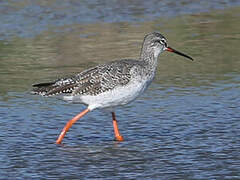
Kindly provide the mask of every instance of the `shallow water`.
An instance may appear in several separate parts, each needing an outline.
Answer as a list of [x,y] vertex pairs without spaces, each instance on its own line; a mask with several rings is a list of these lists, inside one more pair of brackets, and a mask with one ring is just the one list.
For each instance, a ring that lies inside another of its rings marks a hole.
[[184,0],[172,1],[164,0],[158,1],[152,0],[146,1],[142,0],[134,1],[123,0],[119,1],[113,0],[104,1],[96,0],[87,1],[71,0],[66,1],[58,0],[37,0],[33,1],[25,0],[0,1],[0,31],[1,39],[11,38],[16,36],[25,38],[34,36],[51,27],[57,27],[57,31],[62,31],[58,28],[66,25],[70,25],[70,27],[64,31],[71,31],[71,26],[75,24],[86,24],[100,22],[114,23],[115,22],[130,22],[134,23],[152,20],[161,17],[173,17],[185,14],[195,14],[209,11],[213,9],[222,9],[234,6],[239,6],[240,2],[237,0],[216,0],[218,1],[200,0],[188,1]]
[[[240,179],[240,140],[240,104],[239,100],[240,74],[239,50],[240,28],[239,18],[240,7],[228,7],[220,3],[221,10],[210,10],[204,14],[204,5],[198,7],[202,10],[196,13],[185,11],[167,19],[158,14],[150,15],[144,12],[144,17],[151,19],[137,22],[131,15],[122,22],[104,20],[104,23],[96,23],[99,19],[91,20],[92,24],[71,23],[67,24],[64,19],[63,24],[58,26],[53,23],[51,28],[43,29],[26,37],[15,32],[9,39],[7,34],[0,42],[0,125],[1,129],[0,138],[0,179],[115,179]],[[53,98],[46,98],[30,95],[31,84],[50,80],[77,72],[97,64],[120,58],[137,58],[139,53],[143,37],[147,32],[160,31],[167,37],[170,46],[191,55],[196,60],[192,62],[173,54],[165,53],[161,55],[158,71],[155,80],[147,91],[133,103],[116,110],[120,130],[126,141],[120,143],[113,141],[113,131],[111,119],[111,115],[97,110],[90,113],[75,124],[64,139],[62,147],[54,144],[56,138],[67,121],[85,108],[83,105],[69,103]],[[226,5],[230,6],[238,1],[231,1]],[[33,22],[32,27],[36,28]]]

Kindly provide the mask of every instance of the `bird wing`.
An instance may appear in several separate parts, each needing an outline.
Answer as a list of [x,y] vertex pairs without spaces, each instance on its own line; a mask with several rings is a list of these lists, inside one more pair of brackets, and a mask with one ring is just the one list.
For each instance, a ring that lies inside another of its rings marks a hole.
[[[120,60],[122,61],[117,61],[102,65],[97,66],[91,73],[87,72],[84,76],[81,72],[78,76],[81,80],[77,88],[73,91],[73,95],[96,95],[113,89],[117,86],[121,85],[122,86],[126,85],[130,80],[131,76],[130,72],[131,68],[132,65],[128,63],[126,61]],[[88,79],[85,78],[86,74],[88,77]]]
[[50,96],[60,94],[83,95],[96,95],[103,92],[113,89],[117,86],[121,85],[122,86],[126,85],[131,79],[131,75],[130,71],[133,66],[137,64],[132,60],[122,60],[120,61],[116,61],[102,65],[97,66],[84,71],[76,75],[66,78],[59,79],[53,82],[46,83],[42,83],[33,85],[34,88],[33,91],[34,94],[39,94],[45,96]]

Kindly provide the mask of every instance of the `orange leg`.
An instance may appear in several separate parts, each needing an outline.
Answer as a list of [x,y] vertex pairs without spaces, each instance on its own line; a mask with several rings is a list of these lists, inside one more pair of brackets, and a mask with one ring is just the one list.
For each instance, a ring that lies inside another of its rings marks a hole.
[[56,142],[56,144],[61,144],[62,141],[67,132],[72,125],[78,120],[90,111],[90,109],[86,109],[80,113],[73,118],[74,119],[69,120],[67,124],[65,126],[61,132],[61,133],[58,138]]
[[124,140],[122,136],[120,134],[117,123],[116,117],[114,112],[112,112],[113,126],[114,127],[115,139],[118,141],[123,141]]

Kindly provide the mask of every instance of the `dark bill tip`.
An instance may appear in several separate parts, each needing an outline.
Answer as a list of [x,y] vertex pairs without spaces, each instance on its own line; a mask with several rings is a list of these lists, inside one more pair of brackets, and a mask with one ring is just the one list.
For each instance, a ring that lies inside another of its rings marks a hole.
[[176,50],[170,47],[167,47],[166,51],[167,49],[167,51],[175,53],[179,55],[187,58],[193,61],[194,59],[191,57]]

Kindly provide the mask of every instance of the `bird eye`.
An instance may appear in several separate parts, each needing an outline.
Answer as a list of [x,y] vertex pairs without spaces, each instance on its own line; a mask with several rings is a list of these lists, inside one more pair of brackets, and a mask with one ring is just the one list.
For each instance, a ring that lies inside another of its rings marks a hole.
[[166,39],[160,39],[153,41],[154,42],[150,45],[152,46],[155,46],[159,44],[166,46]]
[[161,40],[156,40],[155,43],[158,43],[162,45],[166,45],[166,40],[164,39],[159,39]]
[[158,41],[163,45],[167,44],[166,43],[166,40],[165,39],[162,39]]

